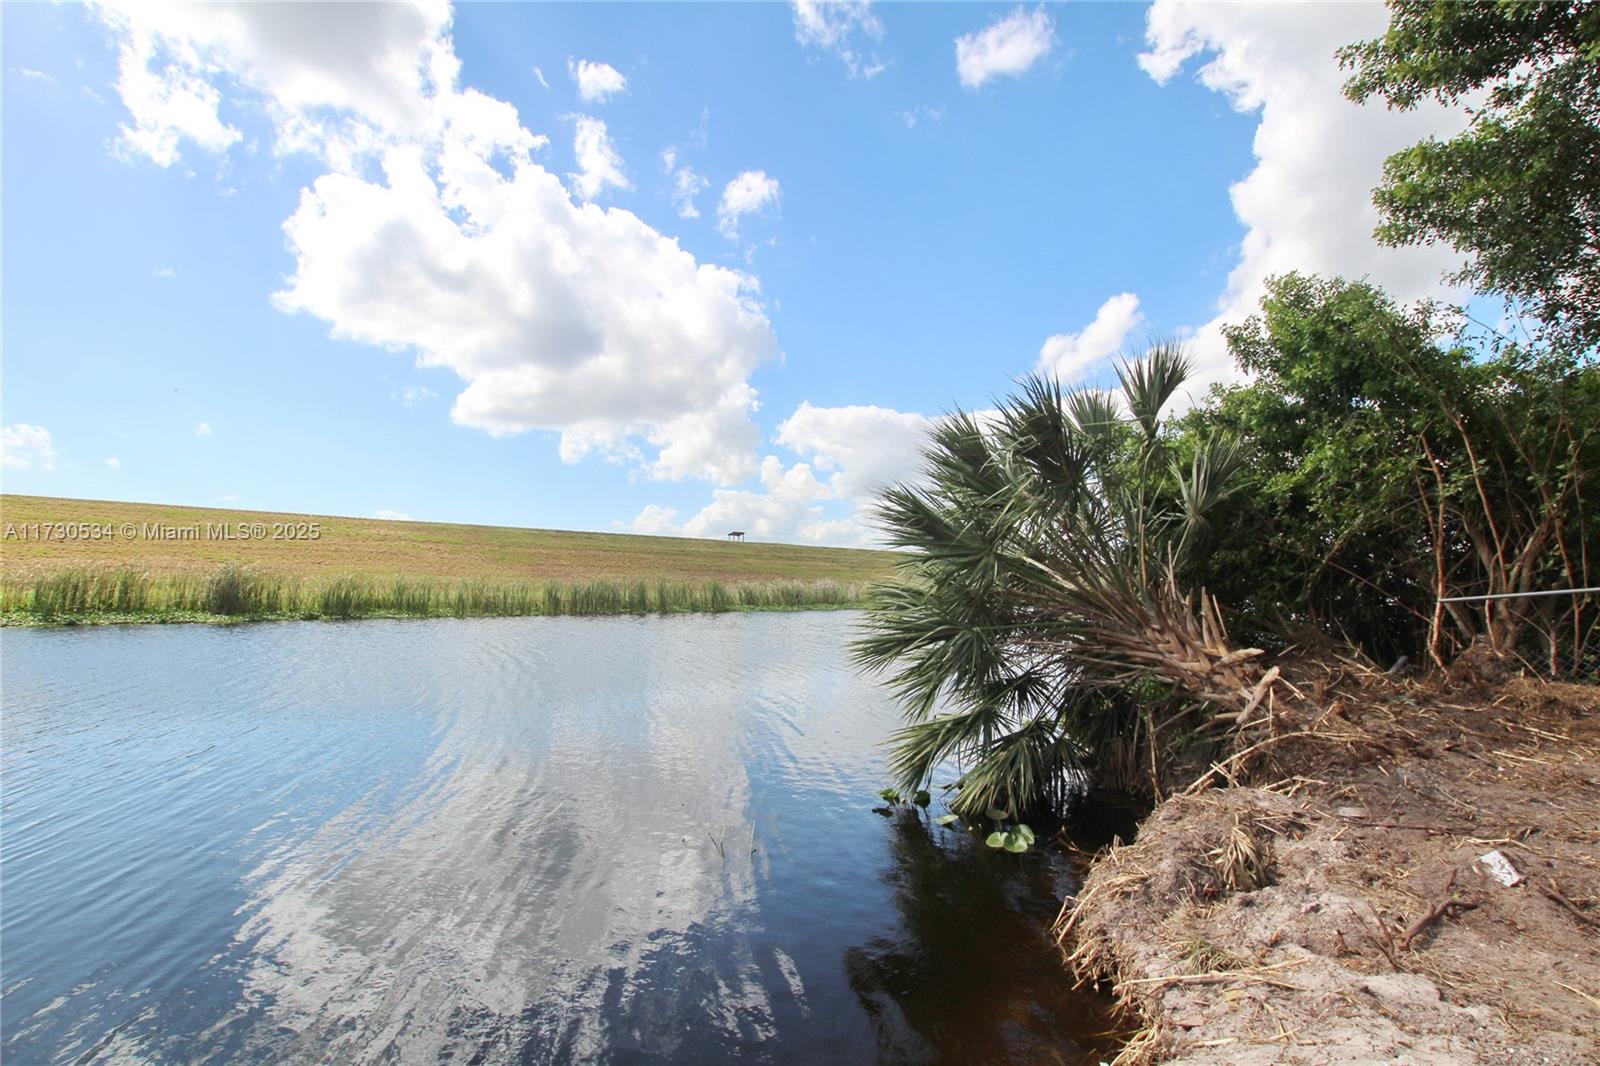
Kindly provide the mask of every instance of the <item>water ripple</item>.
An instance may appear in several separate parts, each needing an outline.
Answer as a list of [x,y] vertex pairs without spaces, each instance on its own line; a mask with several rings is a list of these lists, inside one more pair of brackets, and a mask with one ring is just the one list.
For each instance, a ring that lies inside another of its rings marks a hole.
[[999,856],[912,813],[886,821],[868,811],[886,776],[881,742],[896,720],[881,691],[851,668],[845,648],[852,616],[832,613],[641,619],[542,619],[8,632],[4,638],[4,773],[0,799],[5,989],[0,1046],[8,1062],[494,1062],[935,1061],[1093,1061],[1104,1004],[1073,993],[1043,932],[1067,875],[1043,856]]

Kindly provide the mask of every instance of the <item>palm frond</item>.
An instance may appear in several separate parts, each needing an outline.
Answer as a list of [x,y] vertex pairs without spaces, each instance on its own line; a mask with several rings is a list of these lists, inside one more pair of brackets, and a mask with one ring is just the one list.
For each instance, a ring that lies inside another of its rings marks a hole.
[[1160,425],[1160,413],[1190,374],[1191,362],[1183,347],[1176,342],[1162,341],[1149,348],[1140,360],[1119,364],[1117,373],[1130,414],[1142,429],[1147,441],[1156,441]]
[[1186,472],[1156,459],[1163,444],[1160,412],[1183,382],[1189,365],[1180,348],[1169,343],[1118,369],[1131,424],[1107,393],[1065,391],[1055,380],[1032,377],[988,419],[959,411],[937,425],[926,448],[922,482],[885,491],[876,512],[893,545],[911,550],[899,583],[875,590],[855,653],[860,665],[882,672],[901,705],[907,723],[893,738],[892,766],[902,786],[921,787],[941,764],[961,763],[958,811],[1058,802],[1102,758],[1126,768],[1139,718],[1125,696],[1153,677],[1193,698],[1227,700],[1255,684],[1252,665],[1233,662],[1211,616],[1197,618],[1175,571],[1212,509],[1231,493],[1240,452],[1230,441],[1205,441]]
[[1123,423],[1121,411],[1107,392],[1095,389],[1083,389],[1072,392],[1067,399],[1067,406],[1073,422],[1080,432],[1092,437],[1098,437],[1110,433]]
[[1206,439],[1195,451],[1188,474],[1174,463],[1173,471],[1182,508],[1182,528],[1175,553],[1180,558],[1191,549],[1208,527],[1208,515],[1220,504],[1235,493],[1242,483],[1238,475],[1244,464],[1244,451],[1236,439],[1219,435]]

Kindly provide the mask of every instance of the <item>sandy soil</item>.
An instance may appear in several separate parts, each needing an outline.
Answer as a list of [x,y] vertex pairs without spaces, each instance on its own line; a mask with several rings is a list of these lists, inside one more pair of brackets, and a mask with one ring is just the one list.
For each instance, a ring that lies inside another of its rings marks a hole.
[[[1256,1063],[1563,1064],[1600,1062],[1600,688],[1513,681],[1489,688],[1434,681],[1415,683],[1321,667],[1322,676],[1299,679],[1308,692],[1299,721],[1290,713],[1273,724],[1280,739],[1260,749],[1261,762],[1232,785],[1169,798],[1144,822],[1135,844],[1114,846],[1097,857],[1083,891],[1062,914],[1062,946],[1083,978],[1105,980],[1145,1027],[1119,1061],[1186,1064]],[[1500,884],[1479,859],[1493,850],[1505,856],[1523,879],[1512,888]]]

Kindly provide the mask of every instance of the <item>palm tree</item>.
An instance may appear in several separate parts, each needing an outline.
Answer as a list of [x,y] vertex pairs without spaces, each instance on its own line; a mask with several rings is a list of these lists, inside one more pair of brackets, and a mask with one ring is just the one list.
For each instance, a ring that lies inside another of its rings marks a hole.
[[876,514],[894,546],[910,550],[899,580],[873,590],[865,633],[854,647],[859,663],[887,674],[908,721],[892,738],[892,768],[904,788],[921,788],[941,765],[954,759],[962,771],[951,809],[972,819],[993,808],[1010,815],[1060,805],[1085,781],[1142,774],[1156,759],[1148,697],[1173,692],[1244,724],[1276,674],[1262,674],[1254,649],[1232,650],[1216,605],[1203,591],[1191,595],[1182,582],[1186,563],[1202,544],[1208,513],[1227,496],[1242,453],[1231,439],[1198,441],[1186,468],[1176,463],[1159,415],[1189,374],[1189,360],[1176,344],[1161,343],[1118,369],[1120,393],[1065,391],[1055,381],[1032,377],[992,415],[958,411],[938,424],[926,449],[923,479],[885,491]]

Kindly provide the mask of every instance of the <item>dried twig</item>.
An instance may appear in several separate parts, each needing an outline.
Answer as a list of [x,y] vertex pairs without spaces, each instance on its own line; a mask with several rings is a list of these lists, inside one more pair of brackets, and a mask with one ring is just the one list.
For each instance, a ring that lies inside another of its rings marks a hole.
[[1600,999],[1574,986],[1558,981],[1552,982],[1560,987],[1573,992],[1585,999],[1589,1004],[1600,1010]]
[[1244,758],[1269,745],[1299,737],[1317,735],[1317,730],[1302,730],[1268,738],[1247,747],[1222,762],[1216,763],[1184,791],[1181,795],[1193,795],[1204,790],[1209,784],[1213,777],[1220,773],[1232,780],[1240,766]]
[[1249,969],[1235,970],[1213,970],[1198,974],[1175,974],[1124,980],[1116,983],[1117,990],[1138,986],[1151,985],[1161,987],[1170,984],[1187,984],[1210,983],[1225,981],[1250,981],[1268,984],[1297,991],[1304,991],[1303,987],[1288,983],[1270,975],[1274,972],[1303,964],[1302,959],[1292,959],[1281,963]]
[[1380,915],[1374,912],[1372,918],[1372,926],[1376,928],[1376,933],[1372,932],[1364,916],[1352,906],[1350,910],[1366,935],[1390,962],[1392,968],[1397,972],[1402,970],[1395,949],[1394,933]]
[[1415,938],[1441,918],[1454,916],[1469,910],[1475,909],[1480,905],[1476,902],[1457,898],[1449,898],[1438,902],[1409,926],[1402,935],[1397,946],[1402,950],[1408,950]]
[[1557,882],[1552,879],[1547,886],[1543,885],[1538,886],[1542,894],[1553,901],[1563,906],[1582,922],[1593,926],[1600,927],[1600,920],[1584,912],[1571,900],[1562,893]]

